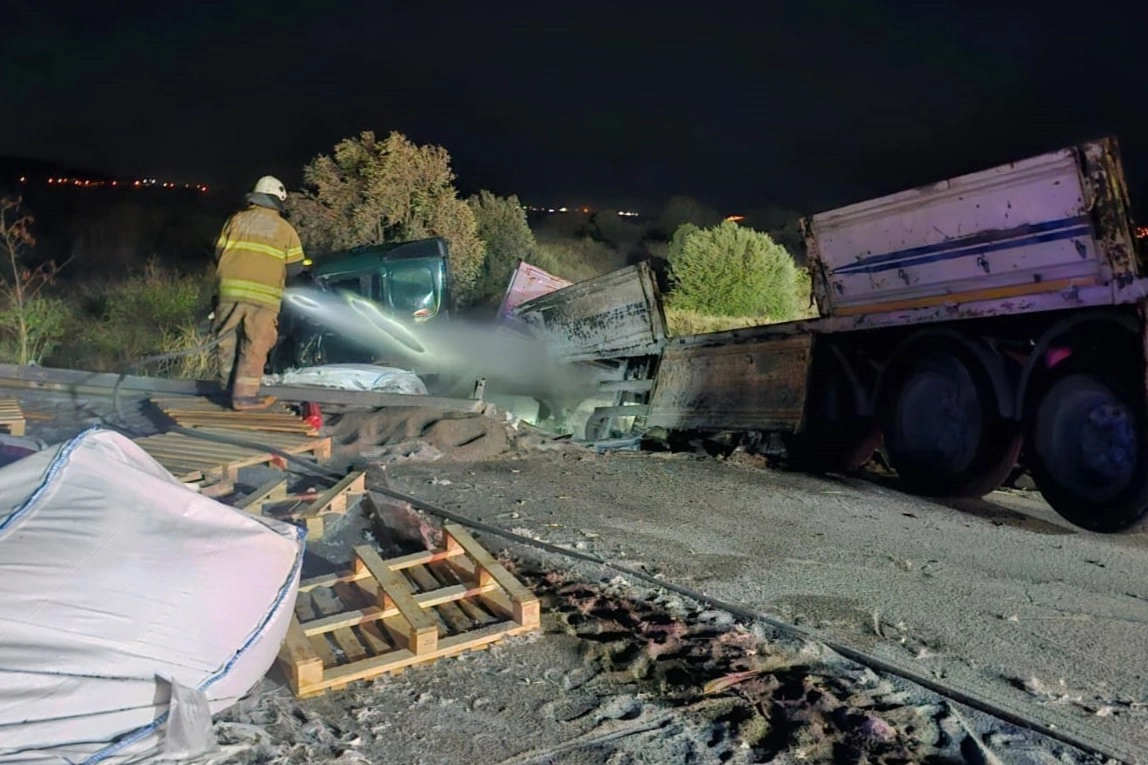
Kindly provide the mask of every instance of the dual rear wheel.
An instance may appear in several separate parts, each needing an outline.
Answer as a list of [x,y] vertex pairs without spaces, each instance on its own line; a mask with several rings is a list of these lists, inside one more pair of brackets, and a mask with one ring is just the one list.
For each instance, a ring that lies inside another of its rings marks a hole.
[[861,396],[841,362],[826,355],[811,376],[807,431],[786,439],[792,462],[802,469],[824,471],[855,469],[868,458],[882,437],[889,460],[906,490],[924,496],[981,497],[1000,485],[1017,465],[1024,444],[1024,461],[1044,498],[1056,512],[1076,526],[1098,532],[1123,532],[1148,517],[1148,421],[1143,384],[1136,369],[1106,370],[1098,363],[1070,358],[1054,367],[1029,391],[1022,422],[1006,415],[991,375],[981,357],[958,344],[939,343],[899,363],[883,387],[877,406],[877,421],[861,416]]
[[1001,404],[988,371],[976,355],[962,348],[942,346],[926,350],[898,365],[879,402],[879,415],[887,454],[902,483],[911,492],[927,496],[979,497],[991,491],[1003,482],[1017,462],[1022,440],[1019,425],[1001,414]]
[[1069,360],[1057,366],[1038,390],[1026,418],[1027,462],[1038,489],[1057,513],[1077,526],[1099,532],[1120,532],[1139,524],[1148,512],[1148,429],[1146,425],[1143,383],[1137,385],[1135,373],[1120,373]]

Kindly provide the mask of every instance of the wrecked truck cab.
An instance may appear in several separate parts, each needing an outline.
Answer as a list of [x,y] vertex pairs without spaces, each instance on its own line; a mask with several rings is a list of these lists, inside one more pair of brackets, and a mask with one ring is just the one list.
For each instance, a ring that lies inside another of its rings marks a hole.
[[[271,373],[279,373],[292,368],[338,363],[362,362],[370,350],[346,333],[334,332],[308,317],[300,302],[327,301],[333,303],[344,301],[354,310],[356,301],[384,317],[401,323],[421,325],[448,321],[450,317],[449,246],[443,238],[435,237],[396,244],[370,245],[316,256],[314,265],[289,281],[282,312],[280,338],[270,358]],[[388,359],[371,359],[382,363]]]
[[397,244],[364,246],[330,256],[310,269],[310,278],[319,289],[327,291],[347,291],[376,303],[389,315],[399,320],[419,323],[449,318],[448,269],[449,247],[444,239],[436,237]]

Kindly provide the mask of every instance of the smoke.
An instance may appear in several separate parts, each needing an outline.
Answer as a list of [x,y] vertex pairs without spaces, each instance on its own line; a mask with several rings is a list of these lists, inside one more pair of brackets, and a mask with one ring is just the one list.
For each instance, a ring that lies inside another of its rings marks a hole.
[[584,365],[560,364],[551,358],[544,343],[505,326],[454,319],[432,324],[407,324],[386,316],[374,302],[352,293],[333,293],[312,288],[294,287],[286,290],[284,299],[289,309],[329,332],[363,349],[365,356],[386,361],[389,365],[411,369],[419,375],[436,374],[471,380],[485,378],[488,391],[512,395],[526,395],[548,400],[574,403],[595,394],[596,376]]

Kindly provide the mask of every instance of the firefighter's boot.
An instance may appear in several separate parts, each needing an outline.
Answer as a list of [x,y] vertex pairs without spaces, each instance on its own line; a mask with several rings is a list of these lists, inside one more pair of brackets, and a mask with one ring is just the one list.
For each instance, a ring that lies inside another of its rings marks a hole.
[[273,405],[277,399],[275,396],[267,395],[262,396],[238,397],[232,399],[232,409],[235,411],[243,411],[260,410],[265,409]]

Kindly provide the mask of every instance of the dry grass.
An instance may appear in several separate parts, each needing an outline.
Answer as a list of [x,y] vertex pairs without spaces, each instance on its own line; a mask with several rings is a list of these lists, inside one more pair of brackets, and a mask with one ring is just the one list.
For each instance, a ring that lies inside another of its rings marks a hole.
[[674,336],[684,336],[709,333],[763,325],[773,323],[769,316],[743,317],[711,316],[696,311],[667,307],[665,311],[669,335]]
[[[206,340],[198,337],[195,325],[210,312],[210,280],[201,274],[189,274],[163,268],[153,261],[139,272],[100,282],[92,280],[70,286],[67,295],[72,314],[70,331],[57,350],[47,361],[51,365],[105,372],[118,372],[146,357],[194,347]],[[193,369],[198,362],[189,360],[185,362],[169,362],[167,366]],[[154,365],[148,368],[147,373],[167,373]]]
[[180,354],[178,357],[164,363],[159,371],[161,375],[180,379],[203,380],[214,379],[218,368],[217,359],[213,349],[205,347],[211,339],[209,335],[201,333],[196,324],[188,323],[164,331],[160,342],[159,353],[164,354]]

